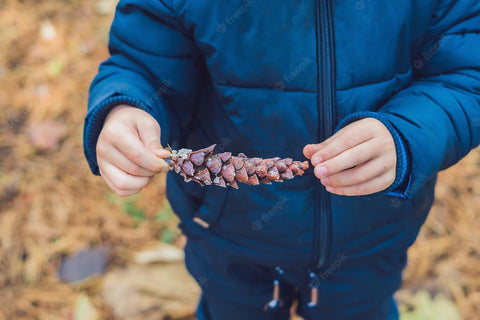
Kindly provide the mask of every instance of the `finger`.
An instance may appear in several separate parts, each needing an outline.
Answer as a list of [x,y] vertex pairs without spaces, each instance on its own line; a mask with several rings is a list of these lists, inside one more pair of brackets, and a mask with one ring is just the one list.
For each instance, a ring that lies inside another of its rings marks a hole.
[[337,195],[354,196],[358,196],[371,194],[382,191],[388,188],[394,182],[395,178],[395,174],[389,171],[384,174],[374,178],[368,181],[354,186],[342,187],[335,188],[333,187],[327,187],[327,191]]
[[151,181],[151,177],[143,177],[133,176],[129,174],[124,172],[120,169],[114,165],[107,162],[102,163],[101,172],[102,176],[108,179],[111,184],[110,187],[115,191],[127,191],[138,190],[143,188]]
[[343,130],[343,129],[338,132],[327,139],[321,143],[313,144],[309,144],[304,147],[303,152],[305,156],[307,159],[311,159],[313,155],[319,151],[320,150],[324,148],[331,142],[342,134]]
[[168,166],[166,162],[160,158],[153,152],[145,146],[138,136],[132,130],[127,128],[126,132],[113,141],[113,145],[118,149],[131,161],[137,165],[145,169],[156,173],[162,171],[168,171]]
[[308,159],[311,159],[312,155],[321,149],[321,144],[319,143],[317,144],[309,144],[304,147],[303,152],[304,156]]
[[123,171],[134,176],[148,177],[152,176],[156,173],[149,170],[144,169],[131,161],[119,150],[114,146],[112,145],[102,146],[101,148],[99,145],[97,149],[98,161],[104,160],[103,161],[113,164]]
[[374,137],[374,132],[363,125],[355,122],[340,130],[336,134],[325,141],[320,145],[318,150],[311,156],[312,165],[315,166],[320,163],[336,156],[345,151],[371,139]]
[[102,168],[100,168],[100,173],[102,177],[105,181],[108,186],[113,192],[119,196],[124,197],[126,197],[137,193],[141,191],[141,189],[133,190],[121,190],[117,189],[107,175],[104,173]]
[[142,191],[140,190],[142,189],[134,190],[118,190],[113,187],[109,184],[108,180],[105,180],[107,184],[114,193],[118,196],[123,197],[128,197],[136,194]]
[[380,151],[376,147],[377,145],[374,140],[368,140],[368,141],[350,149],[326,161],[315,166],[314,172],[318,179],[322,179],[340,172],[362,164],[376,157]]
[[323,185],[333,187],[335,188],[340,187],[344,187],[357,185],[368,181],[378,176],[385,174],[389,170],[395,170],[395,163],[388,163],[382,158],[375,158],[355,167],[332,175],[327,178],[323,178],[321,181]]

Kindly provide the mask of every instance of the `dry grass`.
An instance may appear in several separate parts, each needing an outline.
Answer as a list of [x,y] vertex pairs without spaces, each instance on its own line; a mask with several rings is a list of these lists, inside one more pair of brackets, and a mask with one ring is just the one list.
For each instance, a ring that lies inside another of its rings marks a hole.
[[460,309],[464,319],[477,319],[480,312],[480,185],[480,150],[476,149],[458,164],[446,171],[441,173],[436,190],[436,202],[415,244],[409,251],[409,265],[404,274],[404,287],[414,290],[421,288],[426,288],[433,293],[442,292],[452,297]]
[[[125,213],[125,203],[114,199],[100,179],[90,174],[82,154],[82,128],[89,82],[95,74],[98,63],[106,57],[107,29],[113,16],[99,14],[98,1],[91,0],[75,1],[0,0],[0,115],[0,319],[65,319],[71,316],[73,305],[79,291],[88,294],[105,319],[112,317],[100,296],[101,279],[92,280],[77,287],[72,287],[57,281],[56,270],[63,255],[91,246],[106,246],[112,249],[109,266],[118,266],[125,263],[132,252],[152,241],[158,241],[166,224],[175,223],[159,221],[154,217],[164,201],[164,181],[158,178],[142,195],[142,202],[134,204],[146,217],[142,220],[135,219]],[[410,265],[405,274],[405,287],[412,290],[426,287],[435,292],[445,292],[455,299],[465,319],[474,319],[480,312],[479,248],[480,244],[480,152],[477,150],[461,163],[442,175],[438,188],[436,205],[414,248],[410,252]],[[27,133],[28,126],[51,118],[66,125],[66,137],[55,152],[39,153],[30,143]],[[41,27],[48,31],[48,23],[55,25],[56,38],[47,41],[40,36]]]

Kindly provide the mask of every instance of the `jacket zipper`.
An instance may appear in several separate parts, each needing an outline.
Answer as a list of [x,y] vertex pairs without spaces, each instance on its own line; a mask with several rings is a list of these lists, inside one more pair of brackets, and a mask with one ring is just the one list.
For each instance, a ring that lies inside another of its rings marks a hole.
[[[335,72],[334,68],[333,43],[333,15],[332,0],[316,0],[316,25],[317,47],[317,83],[318,133],[318,141],[323,141],[333,134],[336,110],[334,95],[334,76]],[[313,265],[318,270],[324,267],[330,256],[331,244],[331,199],[329,194],[318,180],[316,186],[316,208],[315,221]]]

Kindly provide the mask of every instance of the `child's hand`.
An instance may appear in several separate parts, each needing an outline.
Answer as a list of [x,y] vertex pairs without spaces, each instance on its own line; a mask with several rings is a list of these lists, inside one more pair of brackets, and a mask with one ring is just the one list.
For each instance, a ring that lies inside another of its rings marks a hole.
[[306,145],[304,149],[304,156],[311,160],[314,170],[315,176],[320,179],[329,192],[340,195],[354,196],[371,194],[385,190],[394,182],[396,175],[396,165],[397,159],[394,141],[389,131],[380,121],[373,118],[366,118],[355,122],[340,130],[334,135],[322,143]]
[[97,160],[101,175],[112,190],[119,196],[128,196],[137,193],[148,184],[156,173],[167,170],[168,166],[165,161],[160,158],[170,158],[170,152],[162,148],[160,141],[160,127],[157,121],[145,111],[131,106],[121,105],[111,110],[106,119],[97,143]]

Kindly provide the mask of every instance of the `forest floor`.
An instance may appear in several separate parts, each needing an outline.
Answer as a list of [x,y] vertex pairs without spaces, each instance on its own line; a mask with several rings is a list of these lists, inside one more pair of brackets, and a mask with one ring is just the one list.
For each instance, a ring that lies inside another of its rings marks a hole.
[[[82,249],[108,247],[107,268],[109,272],[128,269],[135,261],[135,253],[162,242],[180,246],[184,241],[176,227],[177,222],[165,198],[163,177],[156,178],[141,195],[124,199],[113,195],[99,177],[92,176],[83,157],[82,134],[88,88],[100,62],[107,57],[108,29],[113,16],[115,1],[111,0],[0,0],[0,121],[0,320],[21,319],[74,319],[84,309],[95,310],[96,315],[85,319],[115,319],[111,304],[106,301],[103,276],[72,286],[58,279],[57,270],[65,257]],[[440,174],[434,207],[416,242],[409,252],[409,263],[404,275],[404,286],[397,296],[403,311],[402,319],[427,319],[423,314],[435,312],[432,319],[454,320],[457,309],[463,319],[478,319],[480,309],[480,150],[475,150],[454,167]],[[444,314],[453,314],[449,319]]]

